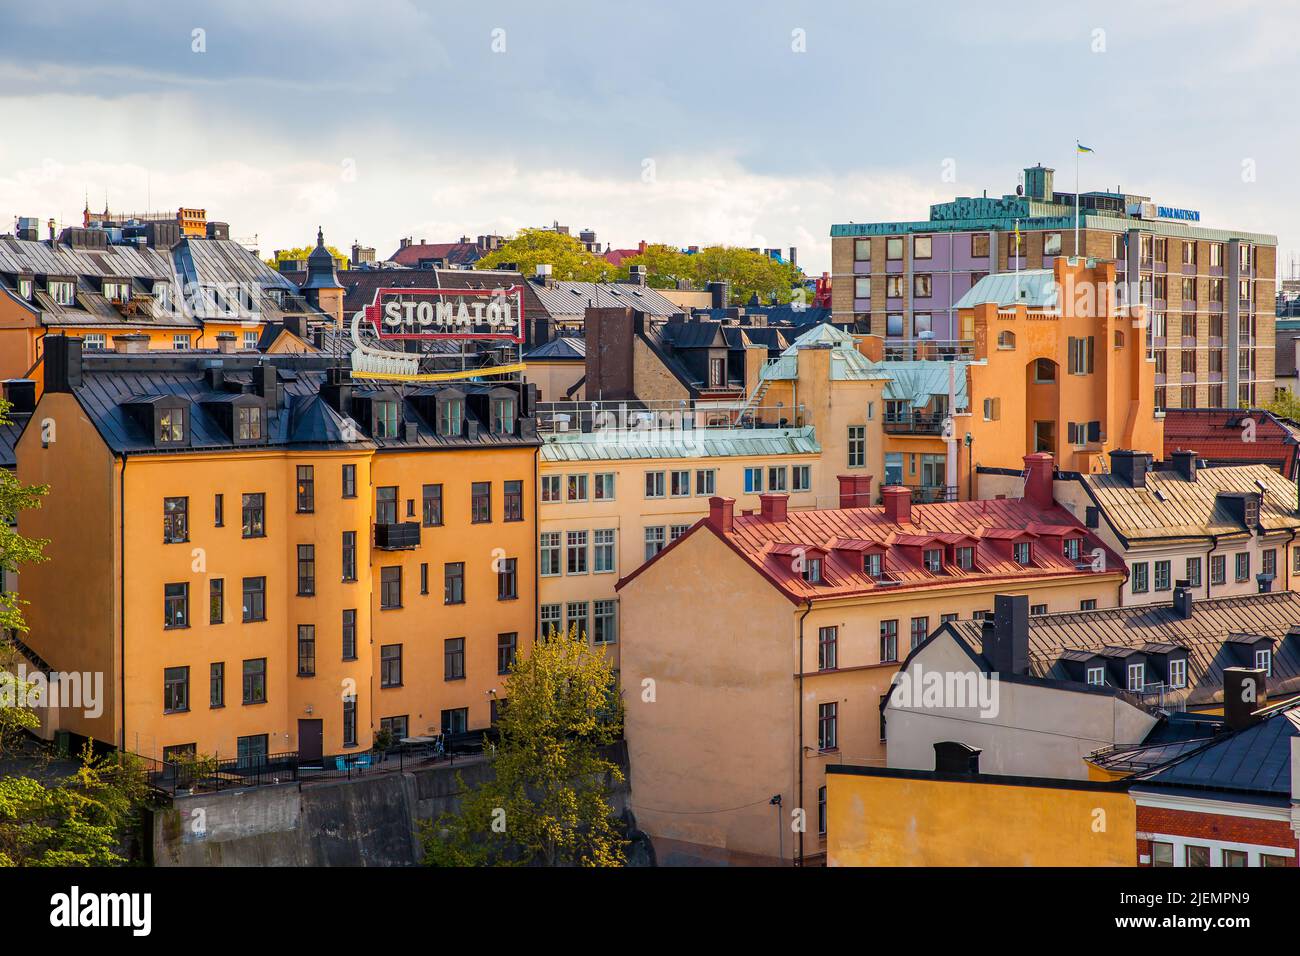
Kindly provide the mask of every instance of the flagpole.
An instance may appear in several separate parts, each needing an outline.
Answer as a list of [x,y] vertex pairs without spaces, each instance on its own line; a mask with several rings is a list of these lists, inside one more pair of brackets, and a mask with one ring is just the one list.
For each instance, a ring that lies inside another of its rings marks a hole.
[[1080,206],[1079,183],[1079,148],[1077,140],[1076,142],[1076,202],[1074,232],[1074,252],[1076,258],[1080,257],[1079,236],[1079,212]]

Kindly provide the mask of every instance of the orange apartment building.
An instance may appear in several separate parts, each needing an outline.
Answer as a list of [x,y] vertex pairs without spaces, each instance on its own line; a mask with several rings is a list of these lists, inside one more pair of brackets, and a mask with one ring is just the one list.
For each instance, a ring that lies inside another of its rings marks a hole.
[[[825,767],[841,763],[885,764],[881,703],[901,660],[943,622],[991,614],[995,594],[1014,586],[1038,613],[1114,606],[1126,573],[1122,560],[1051,498],[1051,459],[1043,455],[1026,464],[1037,475],[1026,498],[912,505],[908,488],[885,487],[883,507],[858,506],[871,495],[863,480],[845,476],[842,508],[827,510],[788,510],[786,495],[763,495],[759,513],[737,515],[731,498],[713,497],[707,518],[618,584],[622,617],[621,677],[626,704],[626,735],[637,796],[639,826],[654,838],[660,862],[799,863],[817,860],[824,850]],[[1099,571],[1087,560],[1097,548],[1107,556]]]
[[55,670],[104,673],[107,701],[97,719],[65,708],[53,726],[156,758],[188,750],[247,759],[295,750],[304,759],[368,748],[381,727],[400,736],[487,728],[504,694],[503,671],[535,638],[536,585],[535,440],[531,389],[514,381],[406,386],[352,381],[320,355],[83,354],[80,339],[55,335],[46,342],[46,389],[15,448],[20,480],[51,486],[42,508],[22,515],[20,532],[49,540],[47,562],[23,571],[30,631],[21,638],[29,652]]

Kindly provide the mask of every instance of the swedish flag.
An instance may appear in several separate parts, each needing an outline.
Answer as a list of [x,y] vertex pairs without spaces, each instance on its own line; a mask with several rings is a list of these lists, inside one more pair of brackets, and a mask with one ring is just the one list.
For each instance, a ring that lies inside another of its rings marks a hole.
[[1076,145],[1077,153],[1083,154],[1084,153],[1092,153],[1095,151],[1090,147],[1085,146],[1076,141]]

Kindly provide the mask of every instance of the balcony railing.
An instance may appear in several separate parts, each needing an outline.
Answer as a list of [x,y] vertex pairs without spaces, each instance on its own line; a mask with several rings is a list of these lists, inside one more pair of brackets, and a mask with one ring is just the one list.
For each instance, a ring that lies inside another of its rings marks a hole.
[[644,403],[586,402],[539,403],[536,414],[538,432],[544,435],[602,432],[633,432],[645,434],[712,429],[802,427],[802,407],[779,404],[748,405],[744,399],[733,399],[728,401],[702,401],[695,405],[673,401]]
[[942,433],[944,424],[948,417],[946,414],[910,411],[887,413],[883,420],[884,430],[888,433],[931,435],[938,435]]
[[420,543],[420,523],[413,521],[408,522],[378,523],[374,525],[374,545],[377,550],[411,550],[417,548]]
[[[917,503],[932,503],[944,501],[958,501],[958,486],[952,485],[895,484],[892,487],[905,487],[910,489],[912,493],[912,502]],[[878,497],[878,503],[883,503],[883,499]]]
[[931,360],[940,361],[953,361],[971,359],[975,345],[972,340],[955,340],[923,339],[907,341],[887,340],[883,350],[883,360],[888,361]]

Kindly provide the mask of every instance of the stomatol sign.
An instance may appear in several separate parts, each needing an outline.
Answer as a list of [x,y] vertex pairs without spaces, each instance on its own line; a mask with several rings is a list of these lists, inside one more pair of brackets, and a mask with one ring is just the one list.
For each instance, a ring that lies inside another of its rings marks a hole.
[[495,339],[523,343],[523,290],[521,286],[496,289],[438,289],[385,288],[377,290],[373,303],[364,309],[365,320],[372,324],[380,339]]

